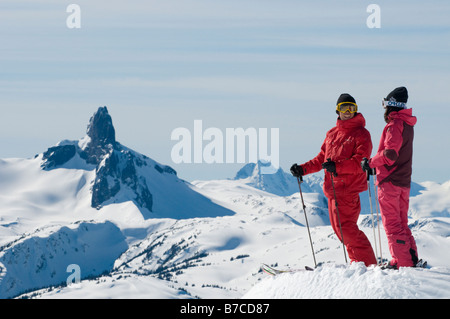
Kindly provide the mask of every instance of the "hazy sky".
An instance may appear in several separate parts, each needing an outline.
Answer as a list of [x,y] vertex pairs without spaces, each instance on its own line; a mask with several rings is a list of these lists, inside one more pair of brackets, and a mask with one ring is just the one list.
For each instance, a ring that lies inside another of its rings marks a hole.
[[[335,104],[340,93],[350,93],[355,97],[372,136],[375,153],[384,124],[381,99],[397,86],[407,86],[410,95],[409,104],[418,119],[414,149],[413,180],[417,182],[429,180],[441,182],[450,180],[450,173],[447,168],[450,155],[450,1],[363,1],[233,0],[84,1],[80,0],[1,0],[0,8],[0,158],[18,157],[29,158],[64,139],[76,140],[84,136],[89,119],[99,106],[106,105],[113,120],[119,142],[177,170],[179,176],[187,180],[233,177],[242,164],[174,164],[170,153],[176,142],[171,140],[172,131],[183,126],[194,133],[194,120],[202,120],[204,130],[211,127],[225,132],[226,128],[279,128],[280,166],[287,171],[293,162],[303,163],[318,154],[326,132],[336,123]],[[80,6],[81,28],[68,29],[66,8],[73,3]],[[366,21],[370,14],[365,10],[373,2],[381,9],[381,28],[368,28]]]

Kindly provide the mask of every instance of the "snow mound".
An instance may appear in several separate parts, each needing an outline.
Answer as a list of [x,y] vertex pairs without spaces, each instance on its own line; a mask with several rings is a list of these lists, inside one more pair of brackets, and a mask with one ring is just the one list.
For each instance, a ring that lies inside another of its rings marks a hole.
[[434,267],[430,269],[416,268],[401,268],[397,270],[383,270],[378,267],[367,267],[362,263],[353,263],[349,266],[332,264],[326,264],[313,271],[301,271],[268,277],[256,285],[243,296],[244,299],[289,299],[304,298],[323,299],[336,298],[359,299],[373,299],[396,298],[403,299],[416,298],[420,299],[437,298],[450,298],[450,268]]

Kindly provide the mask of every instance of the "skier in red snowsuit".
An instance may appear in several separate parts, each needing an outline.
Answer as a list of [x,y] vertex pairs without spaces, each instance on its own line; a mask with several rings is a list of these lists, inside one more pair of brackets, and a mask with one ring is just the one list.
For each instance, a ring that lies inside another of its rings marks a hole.
[[[337,103],[337,112],[339,116],[335,127],[328,131],[320,152],[315,158],[301,165],[293,164],[290,171],[296,177],[317,172],[324,168],[326,171],[323,187],[325,195],[328,199],[329,216],[332,227],[338,238],[342,241],[341,231],[336,210],[336,200],[337,202],[344,243],[351,261],[364,262],[366,266],[377,263],[371,244],[364,233],[357,227],[357,220],[361,211],[359,193],[367,190],[367,181],[365,172],[361,168],[361,162],[364,157],[370,156],[372,149],[371,135],[365,128],[365,120],[362,114],[357,112],[357,106],[353,97],[346,93],[339,96]],[[336,195],[335,200],[331,177],[334,173],[333,181]]]
[[408,109],[406,105],[408,97],[408,93],[406,87],[399,87],[392,91],[383,101],[383,105],[386,109],[384,117],[387,124],[384,128],[376,155],[369,160],[362,161],[362,168],[370,172],[372,168],[376,169],[380,209],[383,223],[387,235],[389,248],[392,259],[387,265],[388,268],[395,268],[406,266],[415,266],[418,261],[416,244],[408,225],[408,215],[410,189],[412,169],[412,162],[414,127],[417,121],[416,117],[412,115],[412,109]]

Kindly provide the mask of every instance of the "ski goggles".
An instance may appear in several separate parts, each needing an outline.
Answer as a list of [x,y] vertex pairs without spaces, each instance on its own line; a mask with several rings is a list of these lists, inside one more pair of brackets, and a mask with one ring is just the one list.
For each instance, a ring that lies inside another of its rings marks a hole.
[[407,109],[407,104],[403,102],[390,101],[390,100],[388,101],[384,99],[382,101],[382,105],[385,110],[388,106],[392,107],[396,107],[400,108]]
[[357,112],[358,108],[357,109],[357,104],[352,102],[342,102],[338,104],[337,105],[336,110],[342,113],[348,112],[353,113]]

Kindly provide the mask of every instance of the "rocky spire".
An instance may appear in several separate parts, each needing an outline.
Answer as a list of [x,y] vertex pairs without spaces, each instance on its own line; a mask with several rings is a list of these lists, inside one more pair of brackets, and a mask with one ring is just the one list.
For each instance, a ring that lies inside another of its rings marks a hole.
[[104,147],[110,144],[114,146],[116,142],[115,137],[115,130],[113,125],[111,116],[109,114],[106,106],[99,108],[95,114],[91,117],[87,129],[87,134],[90,138],[93,145],[100,146]]
[[91,164],[99,164],[103,156],[111,152],[116,147],[115,130],[113,125],[111,116],[109,114],[106,106],[99,108],[90,119],[87,129],[87,135],[90,139],[84,150],[86,157],[86,161]]

